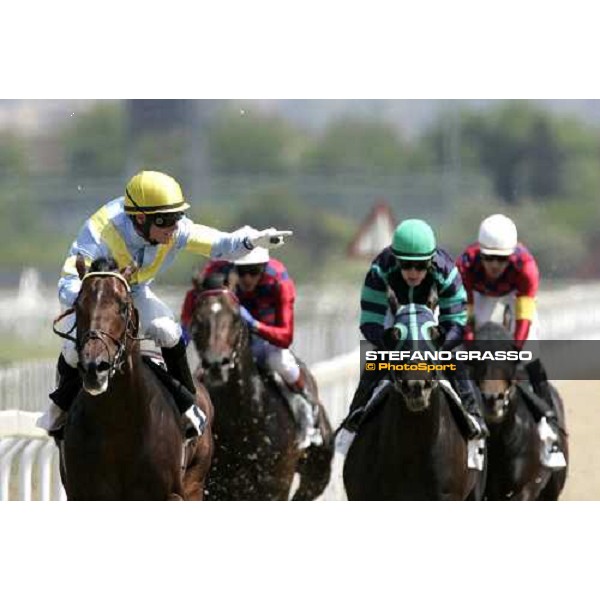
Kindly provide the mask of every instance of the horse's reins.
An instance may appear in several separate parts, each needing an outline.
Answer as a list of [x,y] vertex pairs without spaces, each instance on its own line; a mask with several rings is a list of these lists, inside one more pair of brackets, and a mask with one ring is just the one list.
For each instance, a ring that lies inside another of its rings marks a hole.
[[78,353],[80,352],[87,342],[93,339],[100,340],[105,347],[108,357],[110,358],[110,349],[105,338],[109,338],[116,346],[117,349],[113,357],[110,361],[109,379],[114,375],[117,370],[121,372],[125,361],[125,352],[128,337],[133,340],[142,340],[143,338],[134,336],[131,331],[133,321],[131,317],[132,313],[131,290],[129,283],[120,273],[112,272],[89,272],[81,279],[82,287],[85,280],[92,277],[114,277],[118,279],[125,285],[128,296],[128,300],[126,305],[125,328],[121,338],[117,338],[111,334],[100,329],[91,329],[83,333],[80,340],[76,337],[70,335],[77,326],[76,320],[70,329],[65,333],[57,330],[56,326],[62,319],[75,312],[75,306],[71,307],[56,318],[53,322],[53,332],[60,337],[68,340],[74,343]]
[[500,409],[505,410],[509,407],[510,403],[510,395],[515,388],[515,384],[511,384],[504,392],[494,393],[487,393],[481,392],[482,398],[486,401],[494,403],[494,410],[499,411]]

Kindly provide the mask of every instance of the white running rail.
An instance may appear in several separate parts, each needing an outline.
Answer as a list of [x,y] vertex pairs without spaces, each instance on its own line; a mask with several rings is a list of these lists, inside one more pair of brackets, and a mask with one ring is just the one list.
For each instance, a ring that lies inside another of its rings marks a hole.
[[[27,411],[13,409],[0,412],[0,500],[66,500],[60,480],[57,449],[53,441],[47,437],[44,431],[36,427],[35,422],[42,411]],[[334,427],[340,423],[357,382],[359,374],[359,349],[353,352],[313,366],[313,371],[318,382],[321,396]],[[333,478],[323,497],[328,500],[339,498],[343,491],[340,477]],[[52,388],[53,375],[48,381],[48,386],[38,390],[39,396],[45,400],[48,390]],[[24,369],[25,374],[30,371],[29,367]],[[26,385],[29,390],[34,391],[30,386]]]
[[[42,431],[35,427],[35,421],[46,405],[48,391],[54,387],[54,364],[51,360],[15,366],[0,370],[0,500],[12,499],[35,500],[61,500],[65,498],[58,473],[58,454],[53,442]],[[544,293],[540,299],[540,323],[545,339],[600,339],[599,286],[578,285],[559,291]],[[312,368],[319,385],[320,395],[335,429],[345,415],[359,376],[359,355],[358,350],[315,364]],[[322,500],[339,500],[345,497],[341,480],[341,458],[336,454],[330,485],[322,496]]]

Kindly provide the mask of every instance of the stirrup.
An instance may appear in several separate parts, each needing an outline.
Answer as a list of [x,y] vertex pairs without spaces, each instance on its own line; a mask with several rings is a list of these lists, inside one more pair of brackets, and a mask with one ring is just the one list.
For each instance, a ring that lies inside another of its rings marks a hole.
[[551,448],[542,450],[542,459],[541,461],[544,466],[552,470],[561,470],[567,467],[566,459],[563,453],[555,443]]
[[543,417],[538,424],[538,432],[542,442],[541,461],[544,466],[553,470],[559,470],[567,467],[566,459],[558,444],[559,438],[557,434],[549,424],[546,417]]
[[485,460],[485,455],[484,451],[485,447],[485,440],[481,438],[468,441],[468,468],[483,472]]

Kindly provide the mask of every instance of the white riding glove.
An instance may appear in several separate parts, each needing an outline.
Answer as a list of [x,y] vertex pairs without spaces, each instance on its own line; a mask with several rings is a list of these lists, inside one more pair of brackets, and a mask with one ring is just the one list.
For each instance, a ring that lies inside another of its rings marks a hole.
[[280,246],[285,243],[284,238],[293,235],[293,231],[287,230],[278,230],[274,228],[270,228],[263,230],[254,232],[249,234],[247,238],[248,246],[252,249],[260,247],[268,249]]

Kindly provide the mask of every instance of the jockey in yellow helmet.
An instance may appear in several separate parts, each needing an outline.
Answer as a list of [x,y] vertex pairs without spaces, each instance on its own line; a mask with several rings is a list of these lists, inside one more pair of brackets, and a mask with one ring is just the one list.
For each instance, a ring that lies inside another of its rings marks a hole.
[[[152,292],[150,286],[155,277],[170,266],[179,252],[183,250],[216,259],[234,260],[247,254],[257,247],[269,248],[284,244],[284,238],[292,233],[271,228],[261,231],[247,227],[228,233],[195,223],[184,214],[190,207],[177,180],[164,173],[153,171],[142,171],[131,178],[125,188],[124,195],[108,202],[87,219],[70,249],[64,264],[58,286],[60,304],[66,309],[73,305],[79,293],[81,283],[76,267],[77,256],[82,255],[88,268],[98,258],[114,259],[119,268],[135,263],[138,268],[131,281],[132,298],[139,315],[140,333],[153,341],[160,347],[169,373],[188,390],[189,394],[175,399],[183,415],[187,436],[191,437],[202,434],[205,417],[193,402],[195,387],[188,363],[181,329],[169,307]],[[58,361],[59,386],[50,396],[52,400],[49,409],[38,424],[52,433],[60,432],[68,409],[79,391],[81,379],[77,369],[78,355],[73,341],[66,341]],[[74,315],[69,315],[68,327],[74,324]]]

